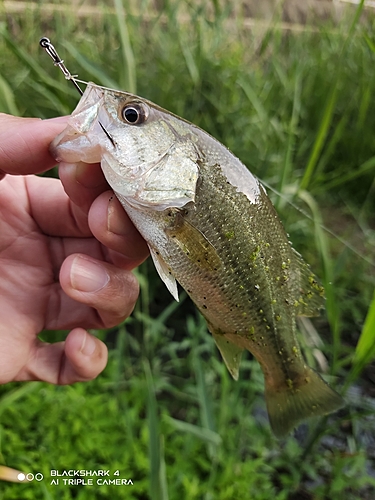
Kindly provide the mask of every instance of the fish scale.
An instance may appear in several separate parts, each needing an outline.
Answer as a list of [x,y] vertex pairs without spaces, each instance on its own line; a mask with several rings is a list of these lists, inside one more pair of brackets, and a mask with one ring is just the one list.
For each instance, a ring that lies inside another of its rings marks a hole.
[[[343,399],[322,380],[320,376],[305,364],[296,336],[296,315],[315,316],[324,304],[323,289],[302,258],[292,247],[280,220],[264,189],[240,161],[225,147],[201,129],[146,100],[128,93],[104,88],[90,83],[64,131],[52,143],[51,150],[56,159],[69,162],[86,161],[94,163],[100,161],[105,176],[125,210],[149,246],[157,271],[174,297],[178,298],[176,280],[186,290],[204,317],[227,366],[233,377],[238,379],[241,354],[244,349],[250,351],[260,363],[265,377],[265,396],[271,426],[276,436],[284,436],[303,419],[335,411],[343,405]],[[131,123],[126,121],[127,108],[135,120]]]
[[[212,305],[201,311],[208,320],[212,331],[243,336],[255,356],[261,358],[258,347],[264,347],[265,341],[273,351],[270,356],[274,358],[283,348],[282,362],[290,353],[282,334],[284,330],[291,330],[294,318],[294,311],[285,310],[290,307],[284,303],[282,297],[277,298],[276,288],[280,283],[272,284],[272,270],[266,271],[264,262],[282,263],[287,258],[282,252],[274,257],[274,252],[283,247],[279,241],[271,238],[267,247],[267,240],[258,230],[257,217],[253,212],[267,211],[267,205],[261,202],[255,206],[247,203],[247,198],[225,181],[218,184],[216,175],[216,184],[203,182],[197,191],[196,202],[196,209],[191,211],[187,218],[195,227],[205,235],[222,259],[223,266],[212,279],[222,292]],[[202,303],[202,287],[206,281],[192,280],[185,286],[185,277],[195,276],[194,267],[189,263],[183,276],[175,276],[185,288],[192,289],[190,295],[198,306]],[[205,206],[211,206],[211,210],[206,211],[207,217],[202,218],[196,215]],[[284,241],[285,254],[290,255],[291,250],[288,242]],[[214,220],[225,220],[224,224],[215,229]],[[295,338],[289,335],[288,341],[293,345],[298,344]],[[279,313],[281,319],[276,323],[276,317]],[[253,259],[254,252],[258,254],[257,258]],[[262,293],[263,289],[267,291],[267,296]],[[264,201],[269,202],[268,198],[264,196]],[[203,179],[206,172],[202,169]],[[287,286],[281,282],[280,287]],[[248,224],[249,218],[253,223]],[[212,204],[216,197],[216,204]],[[221,217],[225,211],[225,218]],[[217,200],[220,195],[223,199]],[[240,240],[236,235],[240,235]]]

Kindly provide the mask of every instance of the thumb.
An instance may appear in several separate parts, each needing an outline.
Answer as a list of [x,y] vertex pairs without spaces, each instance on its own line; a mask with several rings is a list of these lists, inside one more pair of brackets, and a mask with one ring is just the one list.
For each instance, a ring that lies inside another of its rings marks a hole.
[[0,179],[6,174],[23,175],[39,173],[47,170],[53,167],[56,163],[49,151],[49,146],[54,137],[60,133],[65,127],[67,121],[67,117],[60,117],[46,120],[42,120],[38,118],[22,118],[0,113]]
[[70,384],[81,381],[87,381],[96,378],[104,369],[107,363],[108,353],[107,348],[104,343],[92,335],[82,328],[75,328],[69,334],[64,342],[59,342],[50,344],[36,340],[35,352],[22,371],[20,371],[15,380],[19,381],[32,380],[38,380],[61,385]]

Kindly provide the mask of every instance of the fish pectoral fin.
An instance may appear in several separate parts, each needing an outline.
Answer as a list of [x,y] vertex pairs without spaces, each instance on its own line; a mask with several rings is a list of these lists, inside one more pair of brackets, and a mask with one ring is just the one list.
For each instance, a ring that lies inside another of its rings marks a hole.
[[304,316],[311,317],[320,315],[320,310],[323,309],[325,304],[324,289],[318,281],[317,277],[312,273],[308,265],[304,261],[298,252],[293,250],[294,256],[294,271],[297,275],[297,280],[298,286],[295,294],[293,298],[294,299],[295,311],[296,316]]
[[237,346],[225,338],[225,334],[218,334],[210,330],[217,346],[221,354],[227,368],[234,380],[238,381],[239,374],[239,370],[241,358],[242,353],[244,349]]
[[151,256],[153,260],[155,267],[160,277],[165,284],[167,288],[172,295],[176,301],[179,301],[178,291],[176,279],[174,277],[169,267],[157,252],[157,251],[150,247],[149,246]]
[[308,367],[306,367],[301,377],[296,381],[288,380],[283,386],[276,389],[269,384],[266,376],[265,383],[265,393],[267,409],[271,426],[275,436],[279,438],[283,437],[287,434],[302,421],[308,418],[325,415],[335,411],[342,407],[345,403],[344,399],[325,382],[315,371]]
[[191,262],[195,263],[199,267],[207,271],[217,271],[223,266],[215,248],[202,232],[201,232],[182,216],[178,214],[176,217],[176,226],[172,228],[166,229],[167,235],[175,241]]

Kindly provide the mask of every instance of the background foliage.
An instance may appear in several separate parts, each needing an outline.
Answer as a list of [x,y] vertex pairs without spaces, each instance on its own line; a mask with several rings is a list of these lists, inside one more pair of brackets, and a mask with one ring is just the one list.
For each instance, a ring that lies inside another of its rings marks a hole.
[[[350,9],[337,25],[327,20],[297,29],[280,24],[277,10],[270,23],[248,23],[246,9],[227,1],[123,1],[68,4],[57,2],[24,3],[22,9],[0,6],[0,111],[43,118],[70,113],[79,98],[38,45],[40,36],[49,36],[73,73],[99,84],[133,91],[201,126],[229,147],[254,173],[266,183],[293,242],[325,284],[327,299],[326,315],[313,322],[306,319],[299,323],[302,344],[307,360],[346,395],[347,407],[329,418],[304,424],[289,438],[278,442],[271,434],[266,415],[261,370],[250,355],[243,360],[239,383],[230,379],[201,317],[183,293],[180,304],[174,303],[148,261],[138,271],[142,293],[134,314],[118,329],[96,333],[110,345],[109,367],[95,382],[67,387],[55,387],[40,383],[12,384],[0,387],[0,462],[27,472],[42,472],[46,479],[25,484],[0,483],[0,499],[87,499],[96,498],[216,500],[247,499],[371,499],[375,492],[374,437],[374,371],[372,361],[375,349],[374,247],[375,169],[375,55],[374,18],[370,11],[360,17],[362,5]],[[51,469],[109,469],[134,482],[132,486],[93,486],[51,485]],[[43,339],[59,340],[65,332],[44,332]]]

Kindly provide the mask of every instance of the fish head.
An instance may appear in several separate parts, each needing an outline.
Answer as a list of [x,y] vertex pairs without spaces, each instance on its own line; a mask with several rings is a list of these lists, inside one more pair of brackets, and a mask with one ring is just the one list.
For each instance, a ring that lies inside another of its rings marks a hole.
[[82,161],[88,163],[100,163],[106,179],[117,195],[131,204],[140,205],[160,210],[170,207],[181,207],[194,199],[198,172],[199,148],[196,146],[198,139],[191,124],[148,101],[137,96],[124,92],[105,88],[89,83],[80,101],[68,121],[67,127],[52,143],[50,149],[56,160],[71,163]]

